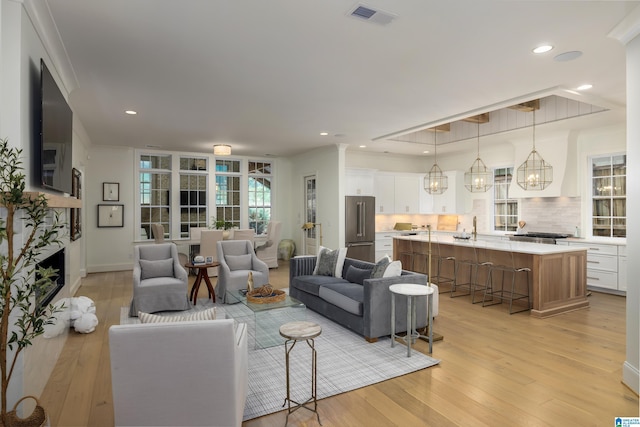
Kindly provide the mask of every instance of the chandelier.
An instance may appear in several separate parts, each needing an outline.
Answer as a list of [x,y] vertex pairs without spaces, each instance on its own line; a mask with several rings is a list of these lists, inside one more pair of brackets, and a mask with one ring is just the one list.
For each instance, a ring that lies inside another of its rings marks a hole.
[[524,163],[521,164],[517,170],[517,184],[525,190],[544,190],[553,180],[553,169],[551,165],[542,158],[540,154],[536,151],[535,144],[535,108],[533,111],[533,147],[531,152]]
[[486,166],[480,157],[479,151],[480,141],[480,122],[478,119],[477,146],[477,158],[469,169],[464,175],[464,180],[465,186],[471,193],[487,192],[492,186],[493,175],[491,171],[487,170]]
[[423,186],[426,191],[430,194],[443,194],[447,190],[448,186],[448,177],[445,175],[437,164],[437,126],[434,129],[434,164],[427,175],[424,178]]

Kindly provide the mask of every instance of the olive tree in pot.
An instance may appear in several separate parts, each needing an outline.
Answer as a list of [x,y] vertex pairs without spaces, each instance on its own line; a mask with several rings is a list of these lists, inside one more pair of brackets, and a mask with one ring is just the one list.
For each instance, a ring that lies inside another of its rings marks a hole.
[[[25,192],[25,176],[23,172],[21,157],[22,150],[8,145],[8,140],[0,140],[0,337],[1,425],[9,426],[7,402],[7,390],[21,353],[24,349],[32,344],[32,340],[43,333],[45,325],[53,322],[52,313],[57,310],[54,306],[40,307],[41,290],[51,285],[56,275],[53,269],[36,268],[39,257],[43,251],[52,245],[61,246],[60,236],[63,225],[55,211],[52,220],[46,197],[42,194],[36,196]],[[21,235],[17,236],[14,226],[22,220]],[[21,238],[21,245],[17,242]]]

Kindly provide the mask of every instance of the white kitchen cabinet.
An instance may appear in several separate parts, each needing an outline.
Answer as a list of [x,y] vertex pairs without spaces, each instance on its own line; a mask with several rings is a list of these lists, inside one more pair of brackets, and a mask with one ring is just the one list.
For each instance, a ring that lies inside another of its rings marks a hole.
[[414,173],[410,174],[384,173],[376,173],[374,180],[375,184],[376,210],[376,214],[407,214],[432,213],[432,197],[423,190],[422,183],[423,175]]
[[345,195],[350,196],[374,196],[374,185],[375,187],[374,179],[375,171],[372,169],[348,168],[345,171],[345,179],[346,183],[345,190]]
[[383,258],[386,255],[393,258],[393,237],[399,235],[399,232],[375,232],[375,260],[376,262]]
[[569,241],[569,245],[583,247],[587,248],[587,287],[596,290],[606,290],[619,291],[619,268],[618,245],[612,245],[588,242],[577,242]]
[[618,246],[618,290],[621,291],[626,292],[627,288],[627,257],[626,246]]
[[467,200],[471,200],[467,195],[468,191],[464,186],[464,172],[460,171],[445,171],[444,173],[448,178],[448,188],[443,194],[437,195],[433,195],[433,213],[438,214],[463,214],[470,211],[470,207],[467,207]]

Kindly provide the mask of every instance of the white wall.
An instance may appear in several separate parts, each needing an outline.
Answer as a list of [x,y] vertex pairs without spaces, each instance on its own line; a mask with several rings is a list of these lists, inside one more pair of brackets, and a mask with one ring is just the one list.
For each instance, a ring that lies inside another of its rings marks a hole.
[[330,248],[344,247],[344,147],[328,146],[295,156],[290,159],[292,164],[291,183],[291,199],[294,203],[293,210],[294,237],[297,255],[302,253],[303,236],[301,227],[304,222],[304,176],[316,175],[317,181],[317,206],[316,221],[323,224],[323,246]]

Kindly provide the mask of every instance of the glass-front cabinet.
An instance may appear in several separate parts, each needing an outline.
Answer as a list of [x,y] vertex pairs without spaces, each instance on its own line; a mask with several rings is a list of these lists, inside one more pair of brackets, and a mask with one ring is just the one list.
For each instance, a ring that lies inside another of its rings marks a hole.
[[591,158],[592,186],[592,236],[613,237],[626,237],[626,155],[620,154],[595,157]]

